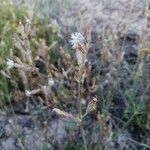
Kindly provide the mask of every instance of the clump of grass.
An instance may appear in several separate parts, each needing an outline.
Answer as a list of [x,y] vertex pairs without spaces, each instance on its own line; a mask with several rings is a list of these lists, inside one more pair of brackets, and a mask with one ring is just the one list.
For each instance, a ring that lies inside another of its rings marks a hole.
[[[16,30],[16,27],[20,20],[22,20],[27,13],[23,7],[17,7],[14,5],[8,0],[2,0],[0,6],[0,11],[1,9],[0,16],[0,57],[1,55],[0,60],[1,69],[5,68],[4,67],[3,62],[5,60],[9,53],[9,49],[13,48],[12,35]],[[3,104],[7,104],[5,103],[11,100],[11,96],[10,91],[9,84],[5,78],[4,78],[2,74],[0,74],[0,89],[1,103],[0,105],[3,106]]]
[[[149,52],[149,38],[145,36],[140,43],[138,39],[136,43],[137,49],[135,52],[136,59],[134,60],[133,56],[129,57],[135,62],[133,63],[126,60],[127,53],[121,44],[122,50],[121,52],[119,48],[119,44],[115,44],[116,40],[114,43],[113,49],[106,47],[105,43],[104,48],[100,50],[101,57],[101,65],[99,77],[99,83],[100,87],[97,92],[99,97],[100,95],[104,101],[101,108],[103,112],[112,112],[112,118],[115,117],[114,121],[118,123],[113,125],[116,126],[116,130],[119,130],[119,133],[125,130],[130,129],[130,127],[138,127],[146,133],[149,129],[149,104],[148,102],[149,96],[148,92],[149,88],[148,62]],[[115,138],[119,135],[114,131]],[[149,143],[142,139],[141,139],[144,142]],[[126,44],[125,46],[129,44],[125,42]],[[106,45],[109,46],[111,45]],[[146,68],[147,65],[147,70]]]
[[12,34],[15,32],[17,24],[19,23],[19,21],[23,19],[27,14],[27,11],[26,13],[25,8],[21,7],[20,8],[15,6],[16,5],[14,5],[8,0],[3,0],[1,1],[0,10],[1,8],[0,17],[1,18],[0,25],[0,39],[1,47],[0,45],[1,50],[0,53],[2,57],[3,58],[7,56],[8,54],[9,49],[12,48],[13,45],[12,40]]
[[[47,42],[51,46],[50,49],[57,45],[56,36],[52,36],[52,34],[55,35],[57,31],[53,30],[51,26],[46,25],[40,21],[39,21],[38,17],[34,16],[34,17],[29,13],[27,9],[21,6],[19,7],[16,6],[8,0],[2,1],[0,7],[1,7],[0,18],[1,16],[0,27],[0,44],[1,42],[0,49],[0,56],[1,54],[0,62],[0,66],[1,72],[0,76],[1,102],[1,107],[4,107],[7,103],[12,101],[16,92],[15,91],[23,90],[27,90],[29,88],[33,89],[27,82],[27,76],[31,78],[31,71],[37,73],[36,68],[32,69],[33,65],[35,65],[34,61],[36,61],[36,65],[38,66],[39,58],[41,62],[42,61],[44,54],[40,51],[47,51],[46,55],[48,55],[48,48],[46,45]],[[33,60],[33,56],[37,56],[36,60]],[[47,39],[46,44],[43,39],[43,38]],[[33,25],[30,24],[30,21],[33,22]],[[44,66],[46,66],[45,62],[43,60]],[[18,74],[16,73],[17,69],[19,71]],[[43,25],[45,26],[44,31],[43,30]],[[38,48],[38,52],[34,49]],[[41,65],[40,68],[44,69]],[[47,62],[50,60],[46,60]],[[47,33],[48,30],[48,35]]]

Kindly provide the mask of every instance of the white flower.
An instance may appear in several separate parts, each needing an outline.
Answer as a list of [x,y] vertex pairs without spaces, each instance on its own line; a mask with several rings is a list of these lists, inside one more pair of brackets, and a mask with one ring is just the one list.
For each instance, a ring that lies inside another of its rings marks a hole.
[[31,23],[29,19],[26,19],[26,23],[30,23],[29,24]]
[[85,105],[86,104],[86,100],[82,99],[81,102],[82,105]]
[[27,97],[31,97],[32,92],[28,90],[27,91],[26,89],[25,94]]
[[[32,97],[30,96],[36,94],[41,91],[41,89],[35,89],[31,91],[27,90],[25,90],[25,95],[28,97]],[[43,85],[42,89],[44,87]]]
[[54,85],[54,81],[51,77],[48,81],[48,84],[50,87]]
[[9,69],[13,68],[15,63],[14,62],[13,60],[8,59],[6,63],[7,65],[8,70]]
[[76,33],[72,33],[71,36],[70,42],[72,46],[74,49],[78,48],[78,47],[79,44],[83,44],[85,41],[85,39],[81,33],[75,32]]

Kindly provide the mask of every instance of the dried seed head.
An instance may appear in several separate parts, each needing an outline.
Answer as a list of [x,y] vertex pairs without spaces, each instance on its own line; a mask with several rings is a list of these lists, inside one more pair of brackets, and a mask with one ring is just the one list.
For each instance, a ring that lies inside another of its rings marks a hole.
[[77,61],[79,66],[81,66],[86,65],[84,64],[88,61],[87,58],[87,52],[85,53],[84,54],[81,50],[77,49],[76,52]]
[[94,111],[97,110],[97,101],[98,101],[96,97],[94,97],[88,104],[86,111],[86,113],[89,113]]
[[57,108],[54,108],[53,111],[58,115],[65,118],[70,118],[74,119],[75,118],[71,115],[73,114],[70,114],[61,110]]

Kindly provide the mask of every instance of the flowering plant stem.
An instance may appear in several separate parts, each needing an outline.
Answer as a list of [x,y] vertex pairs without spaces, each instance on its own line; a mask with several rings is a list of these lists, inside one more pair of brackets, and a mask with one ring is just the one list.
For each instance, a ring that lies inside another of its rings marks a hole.
[[87,143],[85,135],[85,132],[82,125],[81,126],[81,132],[84,144],[84,149],[87,150],[88,150],[87,147]]
[[83,118],[82,117],[82,111],[81,108],[82,110],[81,105],[81,92],[80,94],[81,90],[81,66],[79,66],[78,77],[78,109],[79,119]]
[[[82,119],[82,114],[81,99],[81,85],[82,71],[82,66],[79,66],[78,77],[78,109],[79,119],[83,120]],[[84,144],[84,149],[87,150],[87,143],[85,135],[85,132],[82,125],[82,121],[81,123],[81,133]]]

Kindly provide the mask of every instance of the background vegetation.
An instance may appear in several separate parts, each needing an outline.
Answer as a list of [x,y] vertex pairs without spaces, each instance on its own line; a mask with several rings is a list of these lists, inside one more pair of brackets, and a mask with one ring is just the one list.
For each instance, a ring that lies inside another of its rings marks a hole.
[[[150,83],[150,38],[146,31],[141,37],[135,34],[126,32],[122,35],[115,34],[108,31],[105,35],[102,31],[97,33],[90,28],[84,28],[84,35],[89,46],[88,62],[84,67],[81,78],[78,78],[80,68],[78,65],[74,50],[70,47],[69,39],[72,32],[76,31],[81,20],[77,17],[75,26],[65,26],[59,17],[70,8],[71,2],[67,1],[64,3],[58,0],[54,1],[39,1],[32,11],[24,6],[16,6],[8,0],[2,0],[0,6],[0,67],[1,71],[0,78],[0,107],[2,112],[12,112],[15,114],[21,114],[28,113],[34,119],[33,111],[43,111],[43,107],[52,111],[49,113],[47,110],[44,116],[53,114],[51,121],[55,120],[52,110],[57,107],[64,112],[58,113],[58,117],[66,116],[67,111],[67,118],[69,113],[74,118],[83,120],[81,127],[78,129],[79,124],[70,123],[65,126],[65,130],[72,136],[67,135],[64,147],[59,143],[50,143],[53,147],[57,146],[63,149],[92,149],[110,149],[114,148],[137,149],[141,149],[145,150],[150,148]],[[82,109],[81,112],[86,112],[90,100],[96,96],[97,98],[97,109],[91,112],[83,119],[78,116],[78,106],[77,101],[80,100]],[[8,69],[7,63],[8,59],[13,60],[19,66]],[[147,22],[145,32],[149,25],[149,9],[147,5],[145,9]],[[78,97],[79,83],[80,81],[80,97]],[[51,11],[48,11],[49,7],[48,3],[51,3]],[[41,149],[46,149],[47,144],[45,144]],[[95,132],[95,142],[92,136]]]

